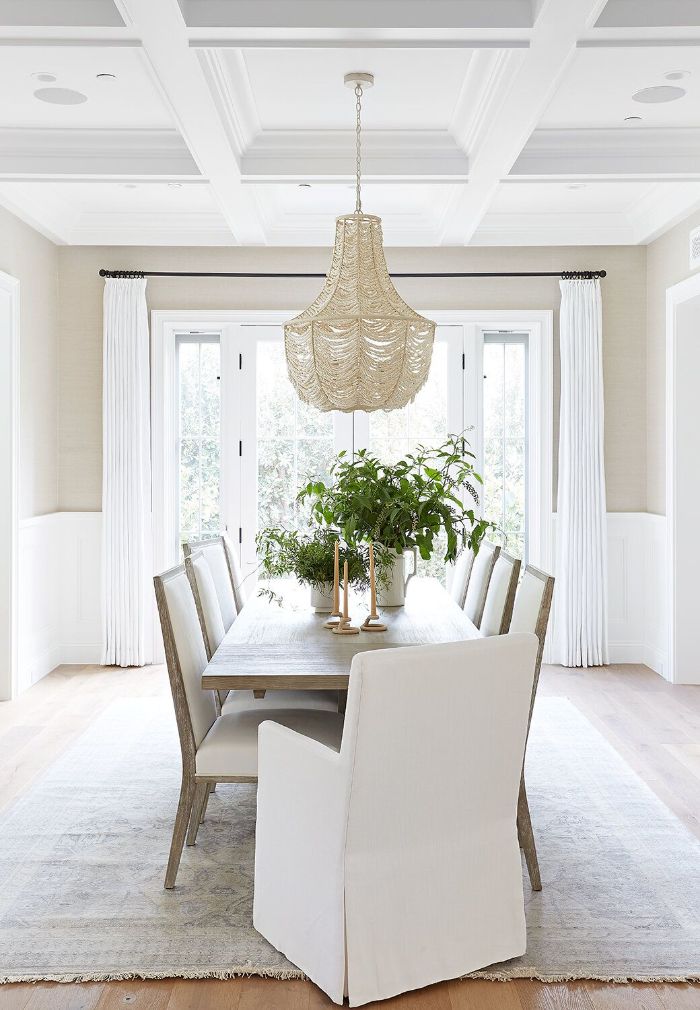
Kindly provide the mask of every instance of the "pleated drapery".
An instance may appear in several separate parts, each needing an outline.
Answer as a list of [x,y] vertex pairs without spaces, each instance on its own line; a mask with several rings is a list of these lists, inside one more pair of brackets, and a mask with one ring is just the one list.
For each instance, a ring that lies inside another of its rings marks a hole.
[[102,595],[103,665],[140,666],[153,661],[153,622],[151,544],[151,509],[149,337],[145,278],[110,278],[105,281],[103,336],[103,475]]
[[602,308],[599,280],[568,279],[561,281],[560,342],[561,364],[561,388],[555,604],[555,661],[570,668],[608,663],[606,503],[603,438]]

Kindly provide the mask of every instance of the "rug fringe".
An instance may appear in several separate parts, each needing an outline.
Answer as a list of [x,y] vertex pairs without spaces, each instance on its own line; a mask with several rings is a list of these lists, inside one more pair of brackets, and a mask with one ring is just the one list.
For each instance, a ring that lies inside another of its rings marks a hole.
[[[52,982],[61,983],[81,983],[123,981],[143,981],[172,979],[204,980],[209,979],[228,980],[240,977],[259,977],[283,980],[306,980],[307,976],[299,970],[240,967],[223,970],[202,970],[169,972],[137,971],[118,973],[88,973],[32,975],[0,975],[0,984]],[[547,983],[561,983],[584,980],[618,984],[643,983],[683,983],[700,982],[700,972],[683,975],[604,975],[588,973],[543,974],[535,969],[520,968],[507,972],[476,971],[460,977],[460,981],[474,978],[497,982],[504,982],[525,978]]]

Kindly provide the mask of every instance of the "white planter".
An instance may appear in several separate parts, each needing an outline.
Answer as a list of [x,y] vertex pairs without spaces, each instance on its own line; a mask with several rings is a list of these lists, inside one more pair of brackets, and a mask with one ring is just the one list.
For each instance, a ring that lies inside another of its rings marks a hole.
[[312,586],[310,589],[310,599],[311,605],[317,613],[329,613],[332,611],[333,597],[333,587],[332,583],[326,583],[320,589]]
[[404,605],[406,589],[410,580],[415,573],[417,565],[417,549],[409,553],[413,553],[413,570],[406,576],[406,554],[396,554],[389,580],[386,586],[378,583],[377,588],[377,603],[379,607],[395,607]]

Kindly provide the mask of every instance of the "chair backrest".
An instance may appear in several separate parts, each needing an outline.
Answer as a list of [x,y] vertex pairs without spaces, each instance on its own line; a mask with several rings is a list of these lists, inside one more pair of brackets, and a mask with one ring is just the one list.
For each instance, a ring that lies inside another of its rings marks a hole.
[[467,616],[476,626],[480,627],[489,583],[495,563],[500,553],[500,546],[494,544],[489,541],[482,541],[478,552],[475,556],[472,566],[464,602],[464,609]]
[[183,553],[186,558],[197,552],[201,552],[206,559],[212,575],[217,593],[224,630],[228,631],[237,615],[236,599],[234,589],[234,577],[230,566],[229,557],[223,536],[216,536],[204,540],[187,542],[183,543]]
[[525,569],[516,593],[510,627],[510,633],[533,633],[537,636],[539,644],[533,686],[531,709],[534,704],[551,608],[555,578],[533,566],[528,564]]
[[201,628],[204,638],[207,657],[211,658],[225,636],[225,631],[215,584],[207,559],[202,551],[196,551],[188,556],[185,560],[185,567],[195,601]]
[[381,964],[387,943],[399,950],[414,950],[416,931],[431,934],[432,924],[452,915],[479,918],[479,908],[488,912],[504,890],[522,898],[522,876],[516,830],[516,813],[537,644],[534,635],[506,635],[445,644],[361,652],[353,658],[340,759],[346,778],[345,902],[348,935],[359,958],[372,965],[376,953]]
[[244,582],[239,562],[239,553],[228,536],[224,532],[223,539],[232,581],[237,612],[240,613],[246,601],[246,593],[244,587]]
[[207,656],[195,601],[184,565],[180,565],[154,578],[155,591],[164,642],[166,660],[184,761],[194,762],[196,751],[217,717],[214,693],[201,688],[201,676],[207,664]]
[[509,631],[521,564],[521,561],[501,551],[494,565],[488,587],[480,627],[481,632],[486,636],[501,635]]
[[473,551],[468,548],[464,548],[457,558],[455,563],[450,591],[452,598],[460,607],[464,608],[465,598],[475,556]]

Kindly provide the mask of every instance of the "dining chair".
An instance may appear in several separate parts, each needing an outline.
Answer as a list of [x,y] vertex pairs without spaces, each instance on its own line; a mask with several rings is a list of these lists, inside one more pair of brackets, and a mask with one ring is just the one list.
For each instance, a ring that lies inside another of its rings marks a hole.
[[482,541],[478,551],[474,558],[464,600],[464,610],[467,616],[478,629],[480,627],[490,578],[501,548],[489,541]]
[[465,547],[455,561],[450,589],[450,594],[455,602],[462,608],[464,607],[465,598],[475,556],[473,551],[469,548]]
[[352,661],[345,726],[340,751],[268,721],[260,726],[253,922],[256,929],[339,1005],[346,994],[352,1007],[465,974],[525,953],[526,941],[522,873],[516,826],[516,812],[537,646],[535,635],[508,635],[435,645],[364,651]]
[[261,722],[272,719],[331,748],[339,746],[344,718],[336,712],[306,709],[240,704],[235,710],[218,714],[214,692],[201,689],[201,678],[208,661],[195,601],[184,565],[180,565],[154,578],[154,583],[182,756],[182,778],[178,805],[165,879],[165,888],[174,887],[186,834],[189,845],[195,843],[202,812],[206,804],[211,786],[221,782],[253,782],[257,780],[258,728]]
[[[551,607],[555,578],[533,566],[528,564],[525,569],[516,594],[510,626],[510,633],[532,632],[538,637],[538,647],[528,721],[528,735],[535,701]],[[518,834],[525,857],[532,889],[538,891],[542,889],[538,860],[523,771],[521,778],[518,806]]]
[[501,550],[494,564],[488,586],[479,630],[484,636],[501,635],[509,631],[521,565],[521,561],[513,557]]
[[228,631],[241,608],[237,605],[236,590],[236,582],[230,556],[227,550],[223,536],[216,536],[207,539],[184,542],[182,546],[185,559],[195,553],[201,552],[208,564],[213,578],[219,603],[223,623],[224,631]]

